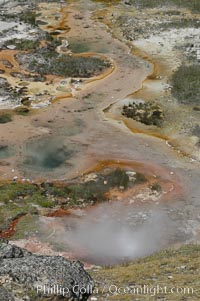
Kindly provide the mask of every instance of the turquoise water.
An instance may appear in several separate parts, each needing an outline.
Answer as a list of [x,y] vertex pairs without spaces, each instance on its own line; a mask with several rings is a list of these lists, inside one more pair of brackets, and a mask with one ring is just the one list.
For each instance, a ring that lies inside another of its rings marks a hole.
[[40,177],[48,177],[49,179],[53,179],[63,177],[70,173],[74,166],[74,163],[77,158],[78,154],[84,150],[84,146],[70,141],[69,137],[63,136],[51,136],[43,138],[30,140],[24,146],[22,152],[23,153],[22,158],[24,158],[18,165],[24,176],[30,178],[34,179]]
[[0,145],[0,159],[5,159],[14,155],[15,152],[13,147],[6,145]]
[[72,156],[73,156],[74,152],[74,151],[70,145],[66,145],[58,139],[38,139],[40,140],[32,141],[27,143],[25,149],[25,156],[24,165],[27,169],[28,167],[34,170],[42,171],[49,170],[53,170],[62,166],[63,165],[68,166],[66,165],[70,165],[69,161]]
[[99,53],[105,53],[109,52],[109,48],[107,44],[107,46],[102,44],[102,40],[101,39],[93,40],[95,41],[88,40],[85,38],[82,39],[78,38],[70,38],[68,39],[69,45],[69,49],[74,53],[94,52]]

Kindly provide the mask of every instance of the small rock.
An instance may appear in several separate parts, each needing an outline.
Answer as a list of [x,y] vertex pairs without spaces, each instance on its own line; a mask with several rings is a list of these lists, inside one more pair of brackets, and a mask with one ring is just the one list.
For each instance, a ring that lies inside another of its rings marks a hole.
[[181,266],[180,268],[183,270],[187,269],[186,268],[186,266]]
[[14,50],[16,49],[16,46],[14,45],[7,45],[7,47],[6,45],[7,49]]

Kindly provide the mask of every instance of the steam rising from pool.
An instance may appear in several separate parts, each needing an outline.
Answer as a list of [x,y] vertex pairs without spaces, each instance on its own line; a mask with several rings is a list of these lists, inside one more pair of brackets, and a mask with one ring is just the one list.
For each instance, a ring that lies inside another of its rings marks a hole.
[[172,224],[166,214],[158,210],[153,210],[146,214],[142,213],[134,208],[120,204],[114,204],[108,203],[97,207],[88,212],[84,211],[84,215],[77,217],[53,218],[43,219],[43,228],[46,232],[51,226],[52,233],[49,235],[49,239],[62,246],[67,250],[74,253],[77,258],[96,264],[114,264],[125,261],[148,255],[168,244],[173,230]]

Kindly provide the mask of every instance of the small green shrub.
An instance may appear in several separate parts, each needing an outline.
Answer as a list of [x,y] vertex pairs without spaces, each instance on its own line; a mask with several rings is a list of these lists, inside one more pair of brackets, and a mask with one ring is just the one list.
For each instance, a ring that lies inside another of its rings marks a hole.
[[129,177],[124,170],[118,168],[112,172],[107,176],[106,175],[105,179],[108,183],[108,186],[113,187],[124,187],[125,189],[128,188],[129,182]]
[[146,182],[147,180],[145,176],[141,173],[136,173],[135,179],[136,177],[136,179],[134,183],[137,184],[141,184]]
[[160,184],[159,183],[155,183],[150,186],[150,187],[152,191],[161,192],[162,190],[162,188]]
[[29,114],[30,110],[26,107],[18,107],[20,108],[15,109],[15,113],[18,115],[20,115],[25,116]]
[[37,26],[36,18],[36,14],[35,12],[30,10],[27,10],[25,11],[19,15],[19,20],[22,22],[27,23],[33,26]]
[[4,124],[12,121],[12,117],[11,114],[6,113],[2,114],[1,112],[0,117],[0,124]]
[[162,110],[160,106],[156,104],[151,102],[139,103],[133,103],[135,102],[123,106],[122,115],[127,116],[125,117],[130,118],[142,123],[146,125],[150,125],[161,126],[164,116]]

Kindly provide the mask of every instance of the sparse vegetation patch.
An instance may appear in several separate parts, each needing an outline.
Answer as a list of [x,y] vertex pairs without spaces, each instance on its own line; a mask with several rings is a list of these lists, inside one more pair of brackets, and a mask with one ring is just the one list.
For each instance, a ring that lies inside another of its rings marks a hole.
[[138,103],[133,102],[128,105],[124,105],[123,108],[122,115],[123,115],[128,118],[131,118],[146,125],[150,125],[161,126],[164,117],[163,112],[160,106],[152,102]]
[[194,64],[196,65],[181,65],[178,69],[173,75],[171,81],[173,86],[172,90],[172,94],[176,99],[182,103],[187,104],[199,104],[200,86],[200,69],[198,64]]
[[[200,245],[186,245],[176,250],[171,249],[162,251],[150,256],[122,265],[110,267],[106,267],[99,269],[95,268],[90,272],[96,281],[96,292],[99,293],[95,295],[99,300],[118,301],[131,301],[136,300],[141,301],[148,300],[163,300],[178,301],[189,300],[198,301],[200,292],[199,285],[199,275],[200,263],[199,259],[200,253]],[[167,294],[161,290],[156,291],[157,287],[161,288],[166,286],[169,288],[185,288],[185,294],[176,293],[172,294],[172,293]],[[138,294],[139,288],[143,287],[148,284],[148,288],[155,288],[155,292],[159,292],[154,296],[146,293]],[[106,292],[102,289],[109,286],[120,288],[124,288],[124,293],[117,294]],[[126,288],[128,287],[132,288],[132,293],[126,293]],[[134,295],[134,287],[136,292]]]
[[12,39],[14,40],[10,40],[6,41],[5,45],[15,45],[17,50],[26,50],[24,51],[36,49],[39,45],[39,40],[20,39]]
[[101,73],[102,71],[110,66],[110,64],[108,61],[104,61],[95,56],[91,57],[86,57],[72,56],[59,54],[46,48],[44,49],[39,49],[36,53],[22,54],[18,54],[18,59],[22,65],[26,64],[25,65],[27,69],[31,72],[37,73],[41,75],[51,74],[66,77],[81,77],[85,78],[97,75]]
[[47,183],[45,182],[40,184],[24,183],[17,182],[5,183],[0,183],[0,219],[1,225],[0,230],[6,229],[11,221],[20,215],[33,214],[38,214],[38,207],[48,208],[50,209],[54,207],[65,209],[68,209],[74,207],[80,208],[102,202],[107,200],[106,193],[114,188],[119,189],[127,189],[134,185],[146,182],[145,176],[139,173],[135,173],[135,180],[131,181],[125,170],[120,169],[108,170],[106,173],[102,173],[96,174],[94,178],[88,181],[69,183],[71,184],[53,183]]
[[127,1],[126,1],[128,5],[133,5],[139,8],[154,8],[166,6],[175,6],[178,8],[187,8],[196,13],[200,12],[200,5],[199,1],[195,0],[189,0],[191,1],[185,0],[163,0],[129,0]]

